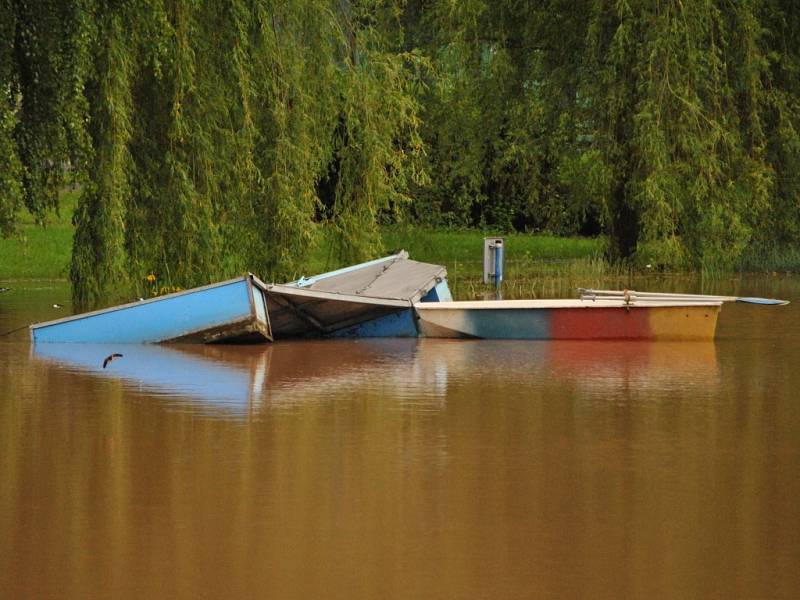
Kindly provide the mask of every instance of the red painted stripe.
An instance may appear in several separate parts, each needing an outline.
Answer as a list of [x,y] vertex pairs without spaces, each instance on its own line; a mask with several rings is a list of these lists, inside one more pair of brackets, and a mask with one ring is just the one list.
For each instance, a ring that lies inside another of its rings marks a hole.
[[648,316],[649,308],[607,308],[567,308],[553,309],[550,324],[550,339],[649,339],[653,337]]

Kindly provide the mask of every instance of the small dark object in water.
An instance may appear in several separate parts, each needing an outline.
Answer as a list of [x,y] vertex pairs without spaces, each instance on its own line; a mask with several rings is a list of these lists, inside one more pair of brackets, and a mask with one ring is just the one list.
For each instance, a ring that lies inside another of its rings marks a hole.
[[105,369],[110,362],[115,358],[122,357],[123,355],[119,353],[113,353],[104,359],[102,367]]

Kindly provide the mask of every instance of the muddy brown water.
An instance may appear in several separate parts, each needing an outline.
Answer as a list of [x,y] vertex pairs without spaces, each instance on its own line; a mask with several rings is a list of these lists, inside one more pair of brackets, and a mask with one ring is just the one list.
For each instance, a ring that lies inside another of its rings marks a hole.
[[[105,347],[31,347],[25,330],[0,337],[0,598],[800,598],[800,277],[749,277],[717,292],[784,297],[794,302],[782,308],[725,305],[714,343],[626,343],[385,340],[287,342],[264,346],[116,348],[125,355],[102,370]],[[70,311],[64,284],[5,283],[13,289],[0,295],[0,332]]]

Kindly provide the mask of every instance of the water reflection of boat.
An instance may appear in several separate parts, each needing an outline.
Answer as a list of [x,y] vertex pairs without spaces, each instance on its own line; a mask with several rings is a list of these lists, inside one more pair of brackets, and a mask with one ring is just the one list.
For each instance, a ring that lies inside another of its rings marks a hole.
[[604,341],[600,342],[574,341],[532,342],[518,341],[488,341],[458,342],[446,340],[421,340],[414,358],[415,368],[434,368],[447,381],[461,381],[494,379],[510,381],[521,389],[527,386],[539,387],[542,382],[558,385],[570,383],[599,389],[620,384],[641,390],[661,388],[672,385],[684,386],[689,382],[710,382],[716,380],[718,369],[714,342],[691,342]]
[[687,342],[640,342],[618,341],[594,342],[562,341],[548,344],[545,364],[555,378],[577,382],[579,386],[600,392],[609,388],[648,391],[712,385],[718,380],[718,367],[715,344],[711,341]]
[[515,396],[560,394],[566,389],[578,389],[590,396],[599,396],[613,402],[619,392],[648,394],[678,388],[715,386],[719,380],[714,342],[576,341],[533,342],[529,341],[471,341],[441,339],[371,340],[275,344],[265,394],[269,397],[264,406],[296,406],[308,401],[358,397],[385,399],[419,410],[440,410],[450,398],[495,400],[498,394]]
[[373,339],[369,340],[305,340],[265,346],[176,346],[128,345],[122,351],[123,356],[102,369],[103,358],[115,349],[106,345],[78,344],[45,344],[32,347],[35,356],[96,377],[121,379],[130,390],[192,402],[236,415],[252,414],[276,408],[334,399],[361,397],[391,401],[420,410],[440,410],[450,397],[479,396],[479,389],[500,390],[504,393],[529,394],[537,391],[574,388],[611,398],[621,390],[646,393],[690,385],[707,386],[718,380],[714,343],[591,342],[465,341],[426,339]]
[[446,392],[446,378],[436,377],[438,362],[430,362],[431,356],[421,352],[425,345],[425,340],[397,338],[393,339],[380,338],[376,339],[315,340],[297,341],[275,344],[272,354],[266,402],[271,406],[291,406],[310,401],[343,397],[361,397],[409,400],[418,403],[434,402],[436,405]]
[[[342,385],[354,384],[387,369],[409,364],[413,359],[416,340],[401,339],[329,341],[313,340],[289,342],[276,345],[176,345],[128,344],[124,345],[55,343],[32,345],[32,353],[35,358],[57,364],[70,370],[100,378],[121,380],[129,390],[160,396],[168,396],[171,400],[200,402],[203,406],[221,409],[228,413],[243,414],[258,411],[262,404],[270,401],[272,389],[293,389],[312,396],[315,389],[341,389]],[[122,355],[103,367],[105,359],[113,353]]]
[[[56,363],[61,366],[97,377],[122,380],[132,389],[150,394],[197,400],[227,412],[242,413],[252,409],[262,396],[272,346],[231,346],[224,360],[201,350],[211,346],[183,345],[166,346],[139,344],[127,344],[120,353],[120,347],[102,344],[49,343],[33,345],[33,354],[36,358]],[[103,368],[104,358],[116,352],[122,355]],[[250,349],[243,353],[237,349]]]

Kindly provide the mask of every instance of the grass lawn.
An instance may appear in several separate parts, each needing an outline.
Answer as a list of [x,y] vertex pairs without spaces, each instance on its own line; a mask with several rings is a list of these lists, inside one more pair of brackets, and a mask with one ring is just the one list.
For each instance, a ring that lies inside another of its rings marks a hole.
[[26,210],[20,215],[18,233],[10,238],[0,238],[0,280],[27,279],[62,279],[68,277],[69,266],[71,254],[73,230],[71,219],[80,192],[71,190],[63,192],[59,214],[50,214],[44,227],[36,224],[33,218]]
[[[45,227],[37,225],[31,215],[25,211],[21,216],[18,234],[12,237],[0,240],[0,280],[31,279],[63,279],[68,276],[73,232],[71,217],[80,192],[64,191],[60,213],[49,215]],[[506,280],[551,274],[561,276],[573,270],[594,272],[599,269],[606,271],[607,265],[598,257],[603,253],[603,239],[563,238],[546,235],[505,234]],[[461,281],[480,286],[484,232],[471,230],[435,230],[404,226],[388,226],[383,229],[384,246],[388,250],[405,249],[416,260],[446,265],[452,282]],[[328,260],[328,245],[322,242],[310,258],[308,275],[324,270]]]
[[[442,264],[464,275],[482,277],[484,237],[492,237],[491,232],[468,230],[437,230],[390,226],[383,230],[384,243],[387,249],[406,249],[415,260]],[[543,270],[550,271],[555,264],[560,264],[562,269],[566,263],[597,261],[603,255],[604,241],[599,238],[557,237],[544,234],[515,234],[499,235],[504,241],[505,271],[509,276]]]
[[[493,236],[492,232],[484,232],[472,230],[435,230],[406,227],[390,226],[383,229],[383,238],[385,246],[392,249],[406,248],[414,259],[427,262],[477,264],[482,271],[483,238]],[[531,259],[550,260],[583,259],[601,255],[604,249],[604,242],[598,238],[559,237],[543,234],[514,234],[500,235],[504,240],[505,253],[509,260],[527,260]]]
[[[504,278],[504,292],[507,297],[532,297],[562,293],[564,289],[572,290],[579,282],[583,284],[617,274],[617,270],[602,258],[606,242],[601,238],[559,237],[543,234],[524,234],[517,233],[497,236],[503,238],[505,259]],[[383,238],[386,249],[406,249],[413,259],[444,265],[447,269],[449,284],[455,298],[474,298],[491,293],[491,289],[483,284],[483,238],[492,236],[494,232],[469,230],[433,230],[414,227],[389,226],[383,229]]]

